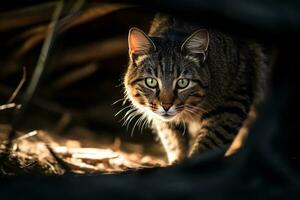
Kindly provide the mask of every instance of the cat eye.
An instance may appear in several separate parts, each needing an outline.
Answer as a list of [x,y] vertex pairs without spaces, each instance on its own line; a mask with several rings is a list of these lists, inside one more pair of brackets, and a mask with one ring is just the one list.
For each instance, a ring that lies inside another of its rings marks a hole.
[[153,88],[157,87],[158,82],[156,82],[158,81],[154,78],[149,77],[145,79],[145,82],[148,87]]
[[189,84],[190,81],[187,79],[179,79],[177,82],[177,84],[178,88],[182,89],[186,88]]

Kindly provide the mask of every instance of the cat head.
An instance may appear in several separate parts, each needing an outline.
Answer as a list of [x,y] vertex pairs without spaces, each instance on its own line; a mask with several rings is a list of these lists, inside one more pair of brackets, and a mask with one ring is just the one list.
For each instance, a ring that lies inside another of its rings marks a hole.
[[205,62],[209,41],[209,34],[207,30],[203,29],[197,30],[188,37],[183,40],[171,40],[167,38],[156,38],[147,36],[144,32],[137,28],[130,28],[128,39],[130,62],[125,76],[124,83],[127,96],[133,104],[141,113],[145,113],[151,118],[157,118],[164,121],[178,120],[183,117],[198,115],[201,111],[200,105],[205,97],[209,83],[209,74]]

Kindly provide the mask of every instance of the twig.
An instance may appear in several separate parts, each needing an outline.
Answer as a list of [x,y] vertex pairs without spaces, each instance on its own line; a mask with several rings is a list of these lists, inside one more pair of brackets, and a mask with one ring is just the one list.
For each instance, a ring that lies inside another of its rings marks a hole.
[[9,99],[7,103],[8,103],[8,104],[13,102],[15,98],[24,84],[26,80],[26,69],[27,68],[23,67],[23,73],[22,78],[17,87]]
[[52,43],[54,36],[56,25],[63,7],[63,1],[60,1],[57,5],[57,6],[53,15],[52,22],[49,24],[48,29],[48,34],[46,38],[42,47],[41,53],[39,57],[38,62],[28,87],[24,95],[24,101],[29,102],[33,95],[40,80],[41,75],[44,70],[46,61],[49,53],[50,47]]
[[32,137],[38,134],[39,132],[37,130],[33,130],[35,131],[32,131],[15,139],[15,140],[19,140],[28,139],[26,138]]
[[[64,114],[65,112],[69,112],[68,109],[65,108],[53,101],[51,101],[48,99],[41,98],[36,96],[34,96],[30,102],[38,107],[54,113]],[[0,84],[0,94],[7,96],[11,96],[10,95],[12,92],[14,90],[6,86]],[[15,98],[20,99],[22,98],[18,96]],[[20,104],[19,104],[20,106],[22,105]]]
[[10,97],[6,104],[2,105],[0,105],[0,110],[3,110],[11,108],[17,108],[17,109],[21,108],[21,105],[20,104],[12,103],[17,95],[18,95],[19,92],[26,80],[26,70],[24,66],[23,69],[23,74],[22,78],[17,87],[14,91],[12,95]]
[[16,109],[21,108],[21,105],[20,104],[12,103],[6,103],[8,104],[0,105],[0,110],[3,110],[11,108],[18,108]]
[[65,170],[65,174],[68,174],[72,172],[70,168],[65,161],[56,154],[50,146],[50,145],[47,144],[46,146],[50,153],[55,159],[60,166],[61,167]]
[[[13,140],[13,141],[22,140],[35,136],[40,132],[36,130],[35,130],[33,131],[32,131],[28,133],[14,139]],[[10,141],[5,140],[1,143],[5,144],[9,142]]]

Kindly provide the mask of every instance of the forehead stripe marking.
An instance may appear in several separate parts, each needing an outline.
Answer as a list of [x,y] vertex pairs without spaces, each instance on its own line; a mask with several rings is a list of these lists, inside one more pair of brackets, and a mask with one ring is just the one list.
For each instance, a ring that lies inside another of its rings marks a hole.
[[166,67],[165,62],[165,57],[163,57],[162,60],[162,73],[164,76],[165,72],[165,65]]
[[191,56],[187,55],[189,56],[185,56],[185,58],[193,62],[197,65],[199,65],[199,60],[195,57]]
[[141,55],[140,57],[139,55],[136,61],[136,64],[139,65],[141,65],[143,61],[149,57],[148,55]]

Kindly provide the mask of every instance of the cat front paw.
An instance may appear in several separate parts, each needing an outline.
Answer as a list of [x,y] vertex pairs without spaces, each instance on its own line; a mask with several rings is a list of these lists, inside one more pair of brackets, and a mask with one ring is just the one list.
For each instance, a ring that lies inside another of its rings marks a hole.
[[173,152],[168,152],[167,155],[168,159],[168,163],[169,165],[173,165],[181,163],[186,157],[187,156],[183,153]]

